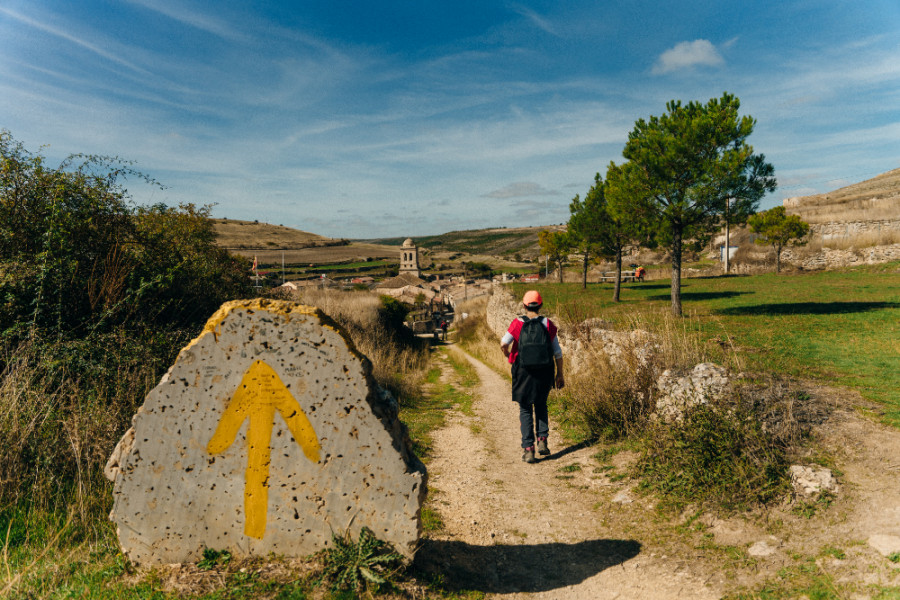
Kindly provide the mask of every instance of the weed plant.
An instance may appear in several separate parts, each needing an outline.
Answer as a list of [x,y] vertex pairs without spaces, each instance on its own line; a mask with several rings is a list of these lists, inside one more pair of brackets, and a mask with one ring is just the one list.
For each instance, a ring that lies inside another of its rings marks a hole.
[[389,585],[401,567],[402,557],[394,551],[390,545],[376,538],[369,528],[362,527],[358,539],[354,542],[349,531],[342,535],[334,534],[332,538],[333,546],[321,552],[324,565],[322,578],[331,582],[332,591],[350,590],[358,593],[364,589],[375,592],[379,591],[383,586]]

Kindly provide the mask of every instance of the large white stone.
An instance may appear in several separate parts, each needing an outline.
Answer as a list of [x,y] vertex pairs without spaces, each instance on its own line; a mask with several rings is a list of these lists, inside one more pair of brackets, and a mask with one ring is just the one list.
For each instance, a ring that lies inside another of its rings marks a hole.
[[824,492],[833,493],[839,493],[839,486],[830,469],[824,467],[813,465],[808,466],[796,465],[792,465],[789,470],[793,488],[797,495],[807,497],[814,497],[819,495]]
[[226,303],[210,320],[201,335],[182,350],[173,366],[148,396],[110,460],[106,474],[115,480],[112,519],[117,525],[120,544],[128,557],[139,564],[163,564],[198,560],[204,548],[226,549],[237,555],[268,555],[305,556],[330,545],[333,533],[350,532],[355,539],[363,526],[407,556],[412,556],[420,533],[419,511],[426,492],[426,469],[412,453],[393,399],[375,386],[369,364],[335,323],[317,309],[288,302],[255,300]]
[[873,534],[867,541],[868,545],[876,550],[884,556],[890,556],[897,553],[900,553],[900,536],[881,534]]

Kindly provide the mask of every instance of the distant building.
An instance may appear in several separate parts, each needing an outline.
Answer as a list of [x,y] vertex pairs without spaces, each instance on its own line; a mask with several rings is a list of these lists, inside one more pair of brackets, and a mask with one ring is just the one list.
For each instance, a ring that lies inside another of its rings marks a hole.
[[418,257],[418,251],[417,247],[411,238],[407,238],[401,246],[401,256],[399,274],[411,274],[418,278],[421,274]]
[[521,277],[519,281],[527,283],[532,283],[539,282],[540,278],[540,274],[526,274]]
[[395,289],[410,286],[423,286],[427,283],[416,274],[408,272],[402,272],[397,276],[380,282],[375,288],[380,291],[382,290]]

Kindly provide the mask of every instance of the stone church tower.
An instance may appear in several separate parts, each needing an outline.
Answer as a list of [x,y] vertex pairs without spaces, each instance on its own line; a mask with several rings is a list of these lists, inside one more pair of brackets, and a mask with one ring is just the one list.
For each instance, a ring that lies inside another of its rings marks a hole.
[[418,251],[417,247],[411,238],[407,238],[401,246],[400,274],[410,273],[419,278],[421,275],[418,259]]

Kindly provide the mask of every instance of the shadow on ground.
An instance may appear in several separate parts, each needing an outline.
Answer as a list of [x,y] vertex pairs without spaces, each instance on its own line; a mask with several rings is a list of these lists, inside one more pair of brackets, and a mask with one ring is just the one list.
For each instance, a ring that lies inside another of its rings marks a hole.
[[621,564],[640,553],[641,545],[635,540],[597,539],[570,544],[558,543],[479,546],[457,541],[426,540],[415,556],[415,567],[422,572],[441,575],[444,587],[450,590],[470,590],[491,593],[542,592],[575,585],[609,568]]
[[869,312],[879,310],[900,308],[900,303],[891,302],[801,302],[799,303],[778,303],[724,308],[716,310],[717,314],[736,315],[788,315],[792,314],[827,315],[832,314]]
[[564,448],[545,457],[537,457],[539,461],[550,460],[555,460],[566,455],[591,446],[598,441],[595,439],[589,439]]
[[[665,283],[648,283],[626,282],[622,282],[622,289],[639,289],[644,290],[651,289],[669,289],[671,284]],[[597,283],[589,284],[589,287],[594,286],[612,291],[614,288],[614,282],[605,282],[601,283]]]
[[[731,298],[754,293],[754,292],[723,291],[713,292],[699,292],[681,291],[681,298],[683,301],[700,300],[709,300]],[[660,295],[653,295],[648,298],[658,300],[670,300],[670,294],[662,294]]]

